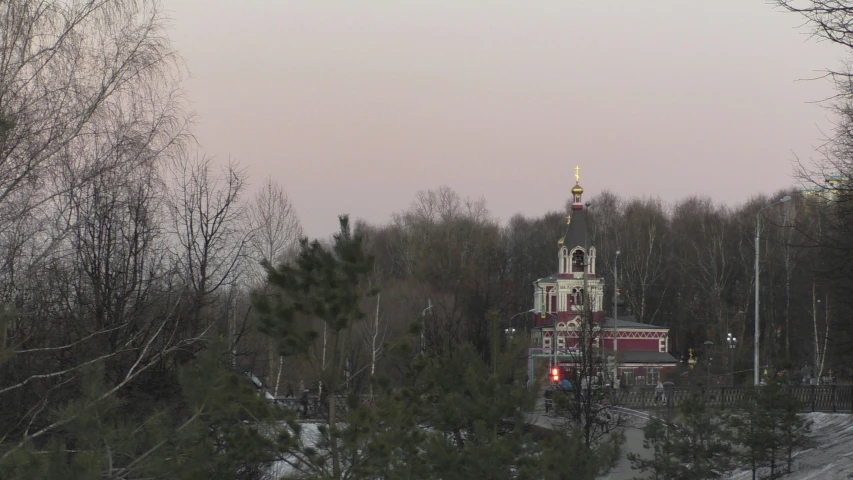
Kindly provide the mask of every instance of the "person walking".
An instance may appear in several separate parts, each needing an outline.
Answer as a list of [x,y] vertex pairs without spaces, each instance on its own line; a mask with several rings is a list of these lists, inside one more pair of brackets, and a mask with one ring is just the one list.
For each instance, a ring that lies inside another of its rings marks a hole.
[[658,403],[659,401],[663,403],[664,401],[664,386],[661,380],[659,379],[655,388],[655,403]]
[[303,407],[303,417],[307,417],[308,415],[309,394],[309,390],[308,389],[304,389],[301,395],[300,402],[300,403]]

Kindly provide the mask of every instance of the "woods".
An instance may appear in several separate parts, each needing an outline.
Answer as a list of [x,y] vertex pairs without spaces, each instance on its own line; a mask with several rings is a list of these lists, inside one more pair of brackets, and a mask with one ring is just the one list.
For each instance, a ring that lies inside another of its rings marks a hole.
[[[206,153],[191,135],[194,119],[182,89],[187,69],[169,41],[161,4],[154,0],[13,0],[0,3],[0,471],[12,478],[495,478],[594,478],[619,460],[621,436],[602,427],[590,401],[562,405],[577,425],[540,437],[529,420],[546,374],[529,379],[526,370],[535,281],[555,272],[558,245],[571,205],[543,205],[540,216],[494,217],[485,198],[468,198],[444,185],[415,193],[410,204],[383,222],[358,221],[358,212],[341,212],[339,231],[329,239],[306,239],[297,212],[284,186],[269,178],[255,185],[241,162]],[[724,349],[729,334],[739,339],[734,349],[717,353],[707,375],[732,373],[732,384],[751,384],[753,344],[760,344],[759,375],[770,383],[848,383],[853,381],[853,325],[849,318],[853,272],[853,211],[851,207],[853,88],[850,71],[830,72],[839,92],[834,104],[838,125],[814,165],[801,164],[799,188],[757,193],[743,205],[723,204],[698,195],[668,203],[656,197],[626,198],[606,189],[592,194],[588,220],[598,276],[605,276],[604,311],[632,315],[638,322],[670,327],[669,352],[686,363],[689,350],[710,343]],[[793,408],[771,390],[743,403],[755,417],[734,441],[748,452],[735,459],[776,470],[790,470],[793,449],[806,444]],[[682,411],[689,434],[668,437],[663,424],[650,424],[646,435],[656,452],[653,460],[637,460],[638,469],[663,472],[657,478],[682,478],[688,458],[672,458],[680,443],[697,440],[706,453],[729,452],[711,433],[712,421],[692,402]],[[853,49],[846,2],[778,2],[780,7],[805,17],[818,35]],[[309,427],[276,401],[305,392],[318,399],[316,423]],[[598,332],[590,321],[582,333],[587,371],[597,369]],[[713,478],[730,465],[710,454],[690,467],[700,478]],[[763,418],[756,409],[762,405],[781,414]],[[757,296],[760,329],[752,325]],[[793,200],[775,206],[784,194]]]

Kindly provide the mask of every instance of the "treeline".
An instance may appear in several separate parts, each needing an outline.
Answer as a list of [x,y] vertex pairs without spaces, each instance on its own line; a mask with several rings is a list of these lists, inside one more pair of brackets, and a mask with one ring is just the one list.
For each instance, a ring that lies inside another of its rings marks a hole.
[[[558,208],[537,218],[514,217],[504,225],[490,215],[483,200],[464,199],[446,187],[424,192],[385,225],[344,224],[336,239],[309,243],[283,189],[270,180],[249,196],[247,173],[235,162],[217,162],[199,150],[192,137],[192,118],[180,88],[185,69],[168,39],[158,1],[11,1],[0,3],[0,437],[0,465],[15,465],[20,477],[43,478],[79,470],[81,477],[148,478],[184,470],[184,477],[261,478],[273,462],[294,463],[300,476],[342,478],[344,469],[387,478],[427,473],[453,479],[450,472],[479,472],[494,466],[494,479],[507,471],[525,471],[532,478],[559,478],[561,456],[548,448],[572,449],[576,469],[591,477],[612,462],[618,441],[591,445],[568,434],[548,443],[532,441],[524,412],[532,406],[524,369],[524,332],[531,320],[532,282],[555,271],[557,243],[566,225],[566,209]],[[591,196],[592,242],[599,251],[598,272],[609,277],[607,298],[613,298],[613,256],[621,250],[618,283],[624,308],[640,321],[672,327],[671,351],[678,357],[709,339],[722,348],[728,332],[739,338],[737,358],[747,371],[751,352],[756,212],[786,193],[795,200],[763,211],[761,273],[762,365],[850,376],[848,294],[853,253],[848,207],[850,91],[839,74],[839,129],[823,164],[842,179],[832,192],[808,196],[782,191],[731,209],[697,197],[666,205],[655,199],[624,199],[606,191]],[[276,410],[246,383],[245,371],[260,377],[270,397],[305,388],[327,399],[326,420],[316,443],[306,444],[291,413]],[[287,425],[281,438],[256,426]],[[426,450],[439,460],[433,465],[415,461]],[[347,404],[337,426],[334,398]],[[507,464],[483,464],[497,455],[509,455]],[[400,457],[425,470],[406,471]],[[421,426],[442,435],[420,435]],[[360,402],[367,395],[377,410]],[[390,446],[411,445],[406,453]]]
[[[843,341],[848,338],[843,306],[824,266],[836,267],[833,254],[822,244],[830,227],[830,204],[820,196],[781,191],[771,196],[760,195],[737,207],[719,205],[706,198],[693,197],[667,205],[655,198],[623,198],[605,190],[590,199],[591,243],[597,250],[597,275],[607,277],[604,307],[612,314],[614,284],[619,288],[620,315],[632,314],[640,322],[671,327],[670,350],[678,358],[687,359],[689,347],[699,351],[707,340],[727,350],[726,337],[730,333],[739,340],[735,354],[745,370],[750,367],[754,329],[755,248],[756,216],[760,210],[789,194],[794,200],[761,211],[760,301],[762,365],[819,376],[831,368],[849,373]],[[489,328],[485,313],[494,308],[503,314],[502,326],[522,331],[532,323],[533,282],[557,270],[557,242],[566,228],[567,211],[555,211],[536,218],[513,217],[505,226],[488,216],[484,201],[466,200],[447,188],[419,193],[414,203],[385,226],[359,225],[377,259],[376,281],[390,297],[379,311],[406,323],[432,304],[424,314],[426,329],[425,346],[438,351],[458,343],[471,343],[487,358],[489,349]],[[615,251],[619,250],[618,279],[614,282]]]

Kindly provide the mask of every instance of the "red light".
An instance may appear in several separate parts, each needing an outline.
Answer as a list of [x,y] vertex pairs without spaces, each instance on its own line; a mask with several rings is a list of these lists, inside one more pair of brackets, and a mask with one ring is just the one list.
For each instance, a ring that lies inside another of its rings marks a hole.
[[559,369],[557,368],[552,368],[551,375],[552,373],[552,378],[554,382],[558,382],[559,380]]

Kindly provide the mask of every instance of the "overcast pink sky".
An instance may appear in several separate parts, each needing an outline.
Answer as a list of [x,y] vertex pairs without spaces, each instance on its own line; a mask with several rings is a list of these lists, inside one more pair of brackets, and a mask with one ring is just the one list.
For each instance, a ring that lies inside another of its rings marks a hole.
[[808,38],[799,18],[773,9],[762,0],[516,0],[344,1],[308,0],[170,0],[167,4],[173,25],[171,34],[194,76],[185,84],[200,120],[196,132],[204,151],[223,159],[230,155],[248,167],[255,186],[269,175],[282,184],[298,210],[307,234],[324,237],[336,229],[336,215],[346,213],[378,223],[408,206],[416,191],[448,185],[464,196],[485,197],[492,214],[504,220],[516,213],[534,216],[563,206],[573,182],[573,166],[581,165],[581,180],[588,197],[606,188],[627,196],[653,194],[669,202],[695,193],[733,204],[794,183],[792,163],[796,156],[810,158],[831,118],[828,110],[812,103],[832,94],[828,81],[801,81],[839,64],[843,50]]

